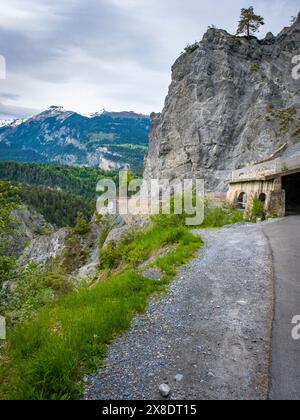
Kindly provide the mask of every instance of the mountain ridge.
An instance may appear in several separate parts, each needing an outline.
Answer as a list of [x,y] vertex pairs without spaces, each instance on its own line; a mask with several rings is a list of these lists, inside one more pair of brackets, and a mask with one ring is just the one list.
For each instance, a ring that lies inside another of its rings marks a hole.
[[7,121],[0,125],[0,160],[15,160],[21,162],[52,163],[59,164],[89,166],[99,166],[105,170],[113,170],[129,168],[140,171],[143,165],[143,157],[148,144],[148,133],[150,126],[150,120],[148,116],[131,112],[111,112],[105,111],[89,116],[85,116],[58,106],[52,106],[46,110],[38,114],[23,120]]

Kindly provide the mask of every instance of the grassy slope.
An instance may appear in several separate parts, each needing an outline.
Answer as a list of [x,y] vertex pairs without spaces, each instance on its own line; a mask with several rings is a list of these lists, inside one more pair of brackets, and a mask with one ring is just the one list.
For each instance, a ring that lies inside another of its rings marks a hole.
[[[118,244],[113,244],[102,253],[102,275],[107,278],[90,288],[84,287],[63,296],[41,310],[35,318],[17,326],[9,331],[8,348],[3,356],[8,358],[0,370],[0,389],[2,398],[33,399],[73,399],[80,396],[82,389],[80,382],[84,373],[93,371],[101,365],[105,357],[106,345],[119,333],[130,326],[131,321],[136,314],[145,310],[149,296],[156,292],[162,292],[180,265],[186,263],[202,244],[201,239],[195,237],[181,224],[179,218],[157,218],[154,223],[148,230],[127,236]],[[148,259],[154,251],[166,245],[177,245],[169,254],[156,260],[154,264],[162,269],[165,274],[163,281],[159,282],[142,277],[138,269],[139,263]],[[204,225],[217,227],[241,219],[238,213],[226,210],[221,213],[210,210]]]
[[[132,247],[120,273],[110,274],[106,280],[98,283],[91,288],[83,287],[62,297],[52,304],[45,307],[35,319],[19,325],[10,332],[8,354],[11,361],[2,368],[2,397],[22,399],[70,399],[79,397],[82,389],[78,383],[86,371],[94,370],[101,365],[105,354],[106,345],[119,333],[128,327],[135,314],[145,310],[149,296],[154,292],[163,291],[171,275],[175,273],[177,267],[187,261],[202,244],[201,239],[196,238],[183,228],[170,228],[168,232],[162,231],[157,225],[132,240]],[[136,268],[139,261],[144,260],[156,248],[171,243],[178,246],[169,256],[160,259],[160,265],[164,267],[166,275],[163,281],[159,282],[142,277]]]

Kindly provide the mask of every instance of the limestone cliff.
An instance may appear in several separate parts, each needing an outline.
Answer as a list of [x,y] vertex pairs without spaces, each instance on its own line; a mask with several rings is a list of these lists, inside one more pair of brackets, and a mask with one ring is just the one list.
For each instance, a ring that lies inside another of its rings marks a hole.
[[220,191],[226,190],[226,182],[233,170],[265,159],[286,143],[291,144],[300,141],[300,81],[292,77],[293,64],[291,59],[300,53],[300,13],[295,23],[290,27],[286,28],[276,37],[269,33],[264,40],[232,36],[223,30],[212,28],[207,31],[201,42],[180,56],[172,68],[172,81],[162,114],[153,114],[149,150],[146,158],[144,178],[170,179],[197,176],[206,179],[206,189]]

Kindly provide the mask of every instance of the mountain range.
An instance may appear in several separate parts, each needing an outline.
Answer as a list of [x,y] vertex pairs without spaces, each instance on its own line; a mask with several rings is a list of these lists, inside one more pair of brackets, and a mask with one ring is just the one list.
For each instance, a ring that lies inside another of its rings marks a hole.
[[22,162],[52,163],[69,165],[98,166],[102,169],[109,170],[128,168],[139,171],[143,168],[144,155],[148,145],[148,134],[150,127],[150,120],[148,116],[131,112],[108,112],[104,110],[87,117],[71,111],[67,111],[63,108],[58,106],[52,106],[45,111],[28,119],[11,121],[0,121],[0,160],[11,160]]

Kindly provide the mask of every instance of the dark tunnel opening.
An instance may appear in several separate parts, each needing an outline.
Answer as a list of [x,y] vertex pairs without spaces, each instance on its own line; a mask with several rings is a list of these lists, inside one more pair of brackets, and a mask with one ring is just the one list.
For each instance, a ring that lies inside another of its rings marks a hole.
[[295,174],[284,177],[283,178],[283,189],[285,190],[286,194],[286,213],[289,214],[299,214],[300,212],[300,173]]

